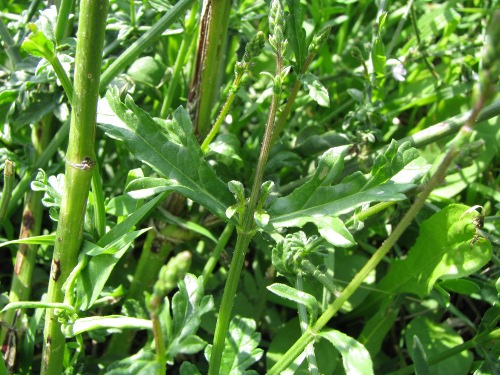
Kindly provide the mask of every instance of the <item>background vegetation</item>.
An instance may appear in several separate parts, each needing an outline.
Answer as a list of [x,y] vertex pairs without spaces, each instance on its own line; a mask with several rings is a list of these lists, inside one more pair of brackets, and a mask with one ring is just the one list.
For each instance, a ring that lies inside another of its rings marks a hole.
[[251,374],[255,373],[368,374],[498,374],[499,363],[499,179],[500,103],[497,92],[500,69],[500,12],[496,1],[385,1],[319,0],[227,1],[93,0],[44,2],[0,0],[0,125],[0,155],[4,179],[0,203],[1,373],[88,374]]

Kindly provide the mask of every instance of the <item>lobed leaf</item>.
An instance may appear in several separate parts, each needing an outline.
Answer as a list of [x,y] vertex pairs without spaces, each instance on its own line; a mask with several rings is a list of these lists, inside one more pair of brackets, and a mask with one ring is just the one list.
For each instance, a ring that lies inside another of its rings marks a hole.
[[114,89],[108,91],[106,98],[109,105],[114,114],[107,113],[101,106],[98,121],[108,136],[123,141],[136,157],[153,168],[160,176],[168,180],[166,184],[170,190],[176,191],[197,202],[225,220],[225,209],[235,202],[224,182],[218,178],[215,172],[205,160],[203,154],[193,133],[191,120],[185,110],[180,107],[174,112],[174,118],[161,124],[153,119],[150,115],[135,105],[131,97],[127,97],[124,102],[120,101],[118,90]]
[[202,277],[197,278],[191,274],[187,274],[183,282],[179,284],[179,291],[172,297],[172,315],[170,315],[170,307],[168,303],[165,304],[163,319],[164,332],[169,332],[167,339],[167,361],[171,364],[178,353],[191,354],[198,352],[206,346],[206,342],[195,335],[200,325],[202,316],[214,308],[213,296],[204,296],[204,290]]
[[[344,146],[333,148],[327,151],[320,157],[316,171],[310,180],[287,196],[276,199],[267,210],[271,218],[270,222],[275,228],[292,227],[301,227],[310,222],[316,225],[328,241],[337,246],[348,246],[354,242],[343,225],[336,230],[331,218],[351,211],[367,203],[389,201],[394,201],[406,199],[404,192],[414,187],[414,183],[428,170],[425,160],[419,157],[417,152],[406,143],[399,147],[394,141],[387,150],[376,159],[372,172],[368,175],[357,172],[347,177],[340,183],[334,186],[330,186],[343,168],[343,162],[349,146]],[[332,231],[336,232],[336,237]]]

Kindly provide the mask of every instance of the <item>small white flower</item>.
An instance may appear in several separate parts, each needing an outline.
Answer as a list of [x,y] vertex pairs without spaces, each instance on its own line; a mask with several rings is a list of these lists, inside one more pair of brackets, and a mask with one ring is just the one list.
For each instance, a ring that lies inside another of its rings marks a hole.
[[402,63],[402,62],[396,59],[389,59],[386,64],[391,67],[391,72],[392,74],[394,79],[401,82],[405,81],[405,79],[407,72]]

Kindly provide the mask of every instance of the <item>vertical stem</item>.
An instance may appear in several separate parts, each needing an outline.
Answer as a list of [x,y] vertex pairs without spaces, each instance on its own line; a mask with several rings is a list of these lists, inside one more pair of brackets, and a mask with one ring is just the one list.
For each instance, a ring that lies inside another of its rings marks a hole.
[[[94,145],[95,135],[95,125],[103,45],[108,5],[108,0],[83,0],[80,4],[80,12],[75,63],[75,71],[74,92],[68,148],[66,156],[65,189],[62,200],[50,276],[48,295],[48,302],[62,302],[64,298],[62,286],[77,262],[83,234],[83,224],[95,157]],[[44,334],[44,344],[41,371],[42,375],[61,374],[64,354],[65,339],[53,308],[46,311],[46,322]]]
[[186,22],[184,36],[179,49],[175,63],[173,74],[168,84],[168,88],[161,108],[160,115],[161,118],[166,118],[173,101],[174,95],[178,85],[187,54],[191,45],[196,27],[196,18],[199,6],[199,1],[196,1],[193,6],[189,18]]
[[[305,349],[309,372],[312,375],[319,375],[317,363],[314,350],[314,343],[312,342],[307,345]],[[302,334],[306,331],[309,325],[307,311],[305,305],[298,303],[298,311],[300,327]],[[302,292],[304,291],[303,278],[301,273],[297,273],[296,286],[298,291]]]
[[8,207],[12,197],[12,193],[14,188],[14,163],[10,160],[6,160],[4,164],[4,184],[2,190],[2,195],[0,199],[0,222],[2,221],[8,211]]
[[208,132],[211,121],[211,114],[219,86],[218,79],[221,68],[223,53],[223,49],[226,39],[229,22],[229,16],[232,2],[229,0],[205,0],[200,25],[198,48],[198,54],[189,96],[189,101],[193,108],[193,122],[195,131],[202,139]]
[[[25,301],[29,299],[31,293],[32,279],[35,263],[36,253],[38,246],[25,244],[20,244],[16,256],[16,261],[9,296],[9,302]],[[27,238],[39,235],[41,227],[43,207],[41,201],[43,196],[43,192],[28,191],[25,198],[19,239]],[[35,160],[40,155],[50,139],[51,135],[51,124],[53,117],[51,113],[43,118],[41,122],[37,124],[33,127],[32,134],[33,145],[35,149]],[[14,310],[10,310],[5,313],[2,318],[3,322],[10,326],[14,324],[16,314],[20,312]],[[0,342],[3,342],[6,331],[6,327],[2,327],[2,332],[0,335]],[[17,346],[20,347],[20,342]]]
[[73,7],[74,0],[62,0],[58,8],[58,12],[56,26],[55,34],[56,42],[58,43],[67,35],[65,35],[68,28],[67,22],[68,24],[69,15]]
[[[249,245],[251,240],[255,234],[255,228],[254,213],[259,200],[264,171],[268,158],[271,147],[271,143],[281,89],[281,75],[283,67],[282,45],[283,41],[279,39],[275,42],[276,56],[276,67],[275,80],[273,83],[273,95],[266,123],[265,130],[250,197],[248,204],[245,209],[244,213],[240,216],[240,221],[237,229],[238,235],[234,253],[224,291],[217,321],[209,367],[209,375],[218,375],[219,373],[226,334],[228,330],[232,309],[241,272]],[[277,29],[282,37],[281,23],[279,23]],[[273,4],[279,4],[279,1],[274,0]],[[279,80],[279,87],[275,82]]]
[[203,277],[203,283],[205,287],[207,282],[207,281],[219,259],[222,252],[230,238],[234,230],[235,226],[232,224],[227,224],[220,237],[214,250],[212,254],[208,260],[204,268],[202,273]]

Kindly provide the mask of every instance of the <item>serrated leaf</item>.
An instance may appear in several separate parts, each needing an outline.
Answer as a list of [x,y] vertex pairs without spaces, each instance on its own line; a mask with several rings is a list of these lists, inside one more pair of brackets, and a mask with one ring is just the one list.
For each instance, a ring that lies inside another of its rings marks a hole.
[[[172,297],[172,318],[171,322],[162,323],[171,327],[165,327],[164,332],[171,331],[167,338],[167,362],[171,364],[178,353],[192,354],[201,350],[205,347],[206,343],[195,335],[200,325],[202,315],[213,309],[214,305],[212,296],[204,296],[204,291],[202,278],[197,278],[191,274],[187,274],[183,282],[179,284],[179,291]],[[169,304],[165,304],[165,309],[169,309]],[[170,316],[170,312],[166,315]]]
[[203,154],[193,133],[191,121],[185,110],[180,107],[175,111],[173,119],[162,124],[156,121],[147,113],[135,105],[131,97],[127,97],[124,103],[120,101],[117,88],[108,91],[106,97],[110,107],[114,114],[106,113],[104,106],[100,106],[98,121],[110,137],[125,142],[130,151],[139,159],[150,166],[162,177],[169,181],[170,188],[199,203],[221,218],[225,219],[225,209],[235,202],[224,182],[219,179],[215,172],[205,160]]
[[488,240],[476,237],[476,228],[472,221],[480,214],[475,211],[467,211],[469,207],[459,204],[452,204],[432,216],[421,224],[419,237],[404,260],[394,261],[385,277],[380,282],[378,288],[383,290],[413,293],[422,298],[429,294],[438,279],[455,279],[467,276],[477,271],[492,258],[492,246]]
[[294,53],[297,65],[297,71],[301,71],[307,55],[306,36],[304,28],[302,26],[304,20],[303,11],[300,0],[287,0],[289,11],[287,18],[286,26],[287,38]]
[[307,308],[311,316],[311,321],[314,321],[317,314],[320,310],[320,307],[318,302],[314,296],[310,294],[296,289],[285,284],[279,283],[274,283],[267,287],[268,290],[277,295],[281,297],[303,305]]
[[[323,217],[334,217],[353,210],[367,203],[402,200],[407,198],[402,193],[414,187],[414,182],[422,176],[427,169],[425,160],[419,157],[408,164],[400,163],[401,157],[390,156],[394,150],[390,150],[382,157],[387,166],[383,172],[379,164],[372,174],[367,175],[357,172],[347,177],[340,183],[333,186],[329,186],[342,170],[344,157],[347,151],[347,146],[330,149],[320,157],[317,169],[310,180],[287,196],[276,199],[270,206],[267,211],[271,218],[270,223],[276,228],[296,226],[301,227],[309,222],[316,224]],[[396,153],[409,152],[405,147],[396,149]]]
[[328,92],[324,86],[321,83],[317,77],[310,73],[306,73],[299,76],[305,87],[305,88],[309,90],[309,96],[314,100],[321,106],[326,107],[330,107],[330,101]]
[[[223,350],[222,359],[220,370],[220,375],[248,375],[255,374],[255,371],[247,369],[261,358],[264,350],[257,348],[261,338],[260,333],[255,332],[256,324],[254,320],[246,318],[236,317],[231,320],[228,332],[226,336],[225,345]],[[205,351],[205,356],[209,362],[212,347],[210,344]]]
[[328,330],[320,333],[319,335],[331,342],[334,347],[341,353],[344,369],[346,374],[351,374],[370,375],[374,374],[372,361],[370,355],[363,345],[351,337],[337,330]]

